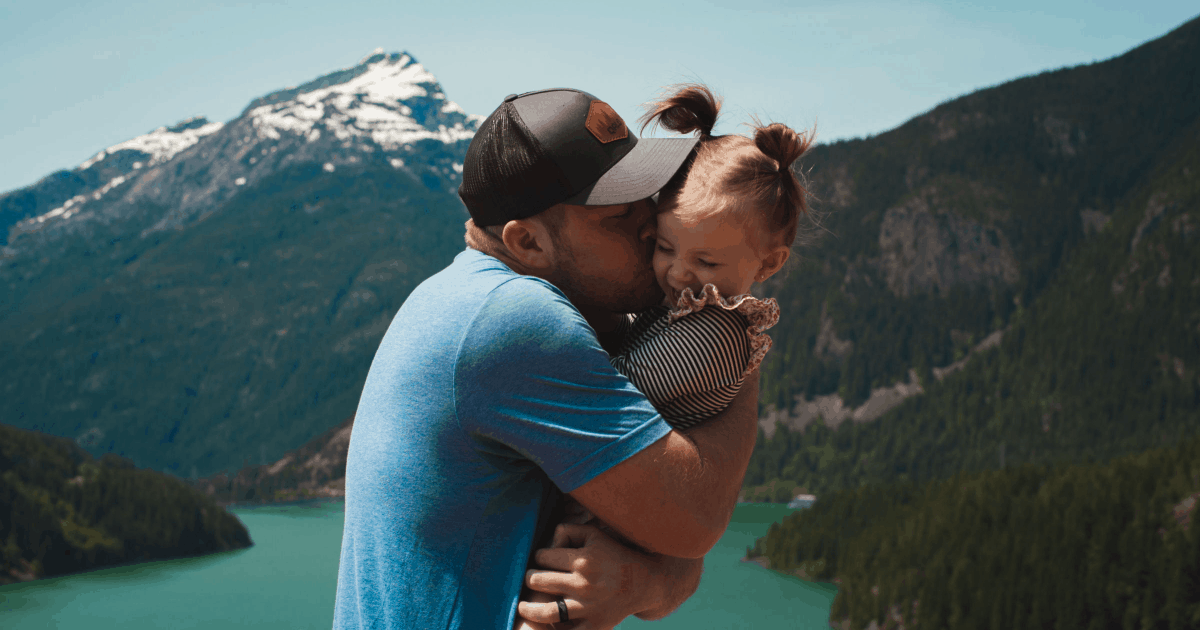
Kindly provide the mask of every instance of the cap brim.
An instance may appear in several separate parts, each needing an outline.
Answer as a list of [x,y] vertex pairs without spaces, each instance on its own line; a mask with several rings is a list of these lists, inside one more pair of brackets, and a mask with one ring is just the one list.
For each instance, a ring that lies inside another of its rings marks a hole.
[[563,202],[575,205],[613,205],[632,202],[649,197],[660,190],[678,170],[698,142],[698,138],[690,137],[674,138],[640,138],[633,149],[594,183]]

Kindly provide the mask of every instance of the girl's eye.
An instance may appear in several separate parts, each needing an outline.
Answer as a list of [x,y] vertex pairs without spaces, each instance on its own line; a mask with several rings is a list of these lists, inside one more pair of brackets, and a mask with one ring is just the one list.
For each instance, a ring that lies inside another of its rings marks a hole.
[[702,260],[698,260],[698,263],[702,266],[708,268],[712,268],[720,265],[717,263],[704,260],[700,259]]
[[672,250],[666,245],[661,242],[657,243],[657,249],[662,252],[668,254],[672,253]]

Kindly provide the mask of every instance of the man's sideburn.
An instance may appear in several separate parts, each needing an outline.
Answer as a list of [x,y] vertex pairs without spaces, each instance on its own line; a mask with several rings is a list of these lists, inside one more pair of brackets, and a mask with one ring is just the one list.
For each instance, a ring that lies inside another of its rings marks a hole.
[[[585,261],[580,260],[580,252],[571,239],[560,233],[553,236],[556,256],[553,283],[581,310],[601,310],[613,313],[631,313],[640,311],[658,304],[662,298],[662,292],[654,278],[653,268],[649,261],[654,241],[638,242],[636,246],[644,248],[642,259],[638,261],[638,269],[631,270],[638,278],[628,277],[617,283],[595,279],[583,270]],[[600,260],[599,264],[603,265],[606,261]]]

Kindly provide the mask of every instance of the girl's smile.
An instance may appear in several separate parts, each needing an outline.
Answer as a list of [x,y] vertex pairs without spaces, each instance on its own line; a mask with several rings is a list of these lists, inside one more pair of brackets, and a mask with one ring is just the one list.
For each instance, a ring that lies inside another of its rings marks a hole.
[[729,297],[748,293],[752,285],[767,266],[765,261],[751,245],[747,230],[753,227],[732,222],[727,212],[718,212],[704,218],[684,217],[676,209],[668,209],[658,215],[657,237],[653,259],[654,271],[659,284],[666,295],[667,305],[674,307],[683,288],[691,288],[694,294],[699,295],[705,284],[714,284],[722,296]]

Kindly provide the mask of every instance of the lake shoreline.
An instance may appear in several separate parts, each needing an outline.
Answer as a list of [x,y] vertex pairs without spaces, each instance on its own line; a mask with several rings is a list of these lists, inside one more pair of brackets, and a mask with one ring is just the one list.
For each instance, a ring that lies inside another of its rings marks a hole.
[[138,559],[124,562],[94,566],[83,570],[50,575],[36,576],[30,571],[31,567],[27,566],[25,572],[19,573],[11,569],[9,571],[10,578],[4,574],[0,573],[0,588],[8,586],[82,575],[112,569],[123,568],[166,561],[174,561],[209,557],[221,554],[238,552],[254,547],[255,543],[251,542],[248,546],[217,550],[194,554]]
[[[195,559],[147,563],[132,568],[93,572],[23,585],[0,587],[0,628],[58,628],[62,630],[121,630],[150,627],[189,627],[193,630],[222,630],[272,628],[295,630],[328,630],[332,623],[344,520],[343,502],[319,500],[267,505],[252,503],[228,508],[247,526],[256,543],[252,549]],[[649,622],[634,618],[625,619],[617,630],[747,630],[753,628],[794,628],[798,630],[825,630],[834,593],[830,589],[738,562],[750,544],[790,510],[776,505],[741,505],[735,511],[729,528],[707,557],[705,575],[696,593],[667,619]]]

